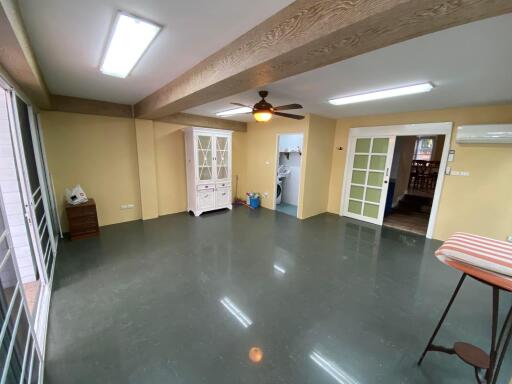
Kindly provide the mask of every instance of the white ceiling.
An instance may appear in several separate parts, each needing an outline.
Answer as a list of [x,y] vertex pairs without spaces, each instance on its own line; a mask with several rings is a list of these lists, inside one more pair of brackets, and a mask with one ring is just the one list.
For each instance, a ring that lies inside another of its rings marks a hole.
[[[297,102],[304,106],[302,113],[310,112],[333,118],[362,115],[369,115],[505,102],[512,102],[512,13],[431,34],[368,53],[351,59],[276,82],[263,88],[270,90],[268,101],[275,105]],[[419,83],[432,81],[436,87],[431,93],[342,106],[332,106],[326,102],[331,98]],[[216,112],[234,108],[229,103],[234,101],[252,105],[259,99],[256,89],[190,109],[186,112],[215,117]],[[228,119],[251,122],[251,115],[242,115]]]
[[[254,0],[156,0],[19,0],[20,8],[35,54],[51,93],[56,94],[123,103],[134,103],[156,90],[208,56],[221,48],[292,2],[292,0],[257,0],[257,7]],[[136,66],[129,77],[122,79],[106,76],[99,71],[100,60],[105,47],[113,20],[118,9],[149,19],[165,27]]]

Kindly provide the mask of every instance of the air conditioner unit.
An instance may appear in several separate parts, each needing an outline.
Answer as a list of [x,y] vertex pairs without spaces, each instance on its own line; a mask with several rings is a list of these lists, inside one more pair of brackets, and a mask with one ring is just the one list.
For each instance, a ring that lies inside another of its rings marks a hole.
[[458,143],[483,143],[487,144],[494,143],[499,144],[512,143],[512,124],[487,124],[483,125],[470,125],[460,126],[457,128],[456,141]]

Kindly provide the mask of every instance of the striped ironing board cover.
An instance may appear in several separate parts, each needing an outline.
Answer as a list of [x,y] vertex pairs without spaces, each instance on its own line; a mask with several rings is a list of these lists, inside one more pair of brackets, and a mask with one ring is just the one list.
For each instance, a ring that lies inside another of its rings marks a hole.
[[469,275],[481,280],[497,286],[512,292],[512,244],[507,242],[461,232],[457,232],[443,243],[443,245],[435,252],[435,256],[442,262]]

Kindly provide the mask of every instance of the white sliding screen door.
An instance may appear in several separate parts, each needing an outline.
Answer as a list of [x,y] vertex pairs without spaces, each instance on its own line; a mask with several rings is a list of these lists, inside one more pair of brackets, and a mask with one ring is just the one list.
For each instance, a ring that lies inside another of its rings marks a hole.
[[343,215],[360,220],[381,225],[383,221],[384,212],[389,182],[389,177],[396,136],[374,136],[372,137],[351,137],[349,142],[348,163],[343,202]]

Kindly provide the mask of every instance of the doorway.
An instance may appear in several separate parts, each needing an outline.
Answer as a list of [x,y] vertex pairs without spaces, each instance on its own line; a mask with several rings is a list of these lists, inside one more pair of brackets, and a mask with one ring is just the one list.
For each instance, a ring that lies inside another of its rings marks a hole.
[[432,239],[448,154],[452,127],[452,123],[430,123],[375,127],[350,128],[348,150],[342,194],[341,215],[380,225],[387,225],[406,230],[411,230]]
[[303,134],[295,133],[293,134],[279,134],[277,138],[277,148],[276,173],[275,210],[291,216],[297,217],[297,210],[299,197],[300,181],[303,145]]
[[389,187],[386,200],[383,225],[419,234],[424,236],[426,235],[439,173],[441,158],[445,139],[445,135],[434,135],[430,136],[398,136],[396,140],[390,174]]

